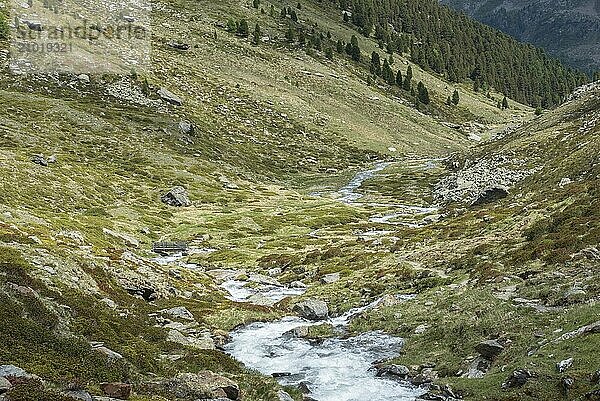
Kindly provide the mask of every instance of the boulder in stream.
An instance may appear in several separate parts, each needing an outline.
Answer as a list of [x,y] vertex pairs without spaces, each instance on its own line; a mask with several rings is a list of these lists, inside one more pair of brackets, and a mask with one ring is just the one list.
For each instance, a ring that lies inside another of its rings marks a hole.
[[327,305],[324,301],[311,298],[309,298],[294,305],[293,310],[295,312],[300,316],[306,319],[313,320],[323,320],[327,318],[329,313],[329,310]]

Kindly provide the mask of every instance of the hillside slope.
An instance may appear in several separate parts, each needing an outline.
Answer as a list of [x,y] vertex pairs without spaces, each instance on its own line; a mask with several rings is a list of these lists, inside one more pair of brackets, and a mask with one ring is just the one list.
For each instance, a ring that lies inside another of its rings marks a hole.
[[569,64],[590,73],[600,70],[600,4],[595,0],[576,0],[560,2],[539,0],[519,1],[463,0],[441,0],[440,2],[462,11],[484,23],[501,30],[521,40],[546,49],[549,53]]
[[[581,273],[595,262],[579,251],[598,240],[593,236],[565,244],[575,228],[561,224],[574,212],[595,233],[597,208],[584,205],[595,196],[597,144],[597,94],[594,90],[475,152],[487,155],[510,153],[512,163],[527,162],[522,169],[535,171],[504,200],[475,209],[459,204],[443,205],[433,187],[454,180],[443,160],[452,152],[469,155],[471,145],[533,118],[531,109],[512,101],[508,110],[495,107],[501,94],[473,92],[469,85],[453,85],[395,54],[395,68],[413,67],[415,79],[430,88],[433,106],[420,112],[406,93],[376,80],[345,55],[328,59],[322,51],[289,45],[285,39],[287,23],[238,1],[160,1],[154,5],[153,70],[124,76],[92,75],[88,79],[67,74],[13,75],[8,71],[5,51],[0,76],[0,311],[0,365],[15,365],[27,371],[0,371],[10,379],[9,391],[0,397],[11,401],[70,400],[77,395],[101,400],[108,381],[124,391],[132,388],[131,401],[221,398],[269,401],[286,400],[278,382],[236,361],[222,350],[232,330],[253,321],[271,321],[289,314],[299,298],[273,303],[236,301],[222,284],[233,277],[252,289],[275,283],[283,288],[308,287],[306,296],[327,299],[332,317],[387,295],[392,301],[352,321],[351,331],[379,328],[406,337],[405,363],[424,364],[434,360],[441,381],[450,381],[473,399],[497,397],[503,370],[499,360],[482,382],[453,380],[475,342],[500,334],[517,344],[502,356],[511,368],[532,363],[522,355],[534,325],[550,337],[559,326],[566,331],[586,323],[596,314],[594,276]],[[508,398],[552,399],[545,386],[557,379],[549,369],[559,355],[575,355],[576,395],[591,389],[583,379],[595,361],[585,353],[595,346],[593,335],[579,350],[556,345],[531,387],[502,394]],[[492,296],[499,276],[518,282],[518,295],[565,308],[542,316]],[[347,41],[357,31],[310,1],[302,5],[301,17]],[[259,21],[266,39],[257,45],[226,30],[228,19]],[[183,259],[163,258],[151,251],[154,242],[187,241],[191,251]],[[160,199],[176,185],[185,188],[192,205],[171,207]],[[574,279],[581,280],[582,291],[566,307],[553,297]],[[163,87],[182,97],[183,105],[168,104],[156,93]],[[552,275],[557,263],[565,263],[569,270],[553,282],[540,279]],[[376,41],[359,38],[364,55],[378,49]],[[434,328],[438,321],[446,326],[411,337],[421,323]],[[443,104],[456,88],[461,92],[458,107]],[[571,154],[570,162],[559,169],[556,154]],[[297,387],[284,388],[296,401],[304,397]],[[404,294],[417,297],[400,305],[392,300]],[[569,177],[572,182],[556,191],[556,180]],[[547,144],[547,153],[539,152],[529,141]],[[169,46],[172,41],[191,45],[188,51]],[[327,283],[324,276],[338,272],[339,280]],[[545,214],[552,214],[552,226],[544,226]],[[485,251],[498,260],[491,268]],[[275,1],[276,17],[283,4]]]

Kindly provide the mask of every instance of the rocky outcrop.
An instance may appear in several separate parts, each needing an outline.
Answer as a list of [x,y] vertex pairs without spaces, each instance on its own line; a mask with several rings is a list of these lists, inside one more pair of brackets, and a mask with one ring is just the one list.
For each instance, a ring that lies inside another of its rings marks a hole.
[[434,193],[437,200],[441,202],[459,202],[477,205],[492,202],[507,196],[511,187],[534,172],[534,170],[528,170],[518,169],[511,166],[512,162],[508,158],[502,157],[496,157],[475,162],[466,161],[463,168],[439,181],[435,186]]
[[376,376],[381,377],[391,377],[403,379],[407,379],[410,374],[409,368],[403,365],[398,365],[392,364],[394,365],[388,365],[377,367],[377,371]]
[[323,320],[327,318],[329,313],[329,310],[327,305],[324,301],[310,298],[293,305],[293,311],[295,312],[300,316],[306,319],[313,320]]
[[171,206],[180,207],[186,207],[191,206],[191,202],[188,195],[186,189],[180,186],[176,186],[169,191],[165,194],[161,196],[161,201],[166,204]]

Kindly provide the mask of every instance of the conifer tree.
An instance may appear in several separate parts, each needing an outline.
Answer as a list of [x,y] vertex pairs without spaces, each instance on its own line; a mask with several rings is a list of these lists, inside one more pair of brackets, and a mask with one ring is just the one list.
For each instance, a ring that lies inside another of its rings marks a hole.
[[402,74],[401,70],[398,70],[396,76],[396,85],[400,87],[402,87],[403,81]]
[[372,54],[371,58],[370,71],[373,75],[380,76],[381,74],[381,64],[380,57],[378,53],[374,51]]
[[393,85],[395,82],[395,77],[387,59],[385,59],[384,62],[382,70],[382,76],[385,81],[390,85]]
[[452,102],[454,105],[458,105],[460,100],[460,98],[458,90],[455,89],[455,90],[452,96]]
[[507,109],[509,108],[509,104],[506,96],[505,95],[502,101],[502,109]]
[[342,53],[344,52],[344,44],[342,40],[338,40],[336,46],[336,51],[341,54]]
[[260,27],[258,23],[256,23],[253,35],[253,43],[256,45],[258,45],[260,41],[261,32]]
[[237,27],[237,33],[239,36],[246,37],[249,35],[249,27],[247,21],[244,19],[242,19],[239,23]]
[[422,81],[419,81],[418,85],[417,86],[417,97],[420,102],[426,105],[430,103],[430,100],[428,91]]
[[403,89],[408,91],[411,90],[412,80],[413,74],[412,70],[412,66],[409,65],[409,66],[407,70],[406,76],[403,83]]
[[359,46],[357,37],[354,34],[351,39],[350,45],[351,47],[351,56],[354,61],[359,62],[360,62],[361,58],[361,52]]

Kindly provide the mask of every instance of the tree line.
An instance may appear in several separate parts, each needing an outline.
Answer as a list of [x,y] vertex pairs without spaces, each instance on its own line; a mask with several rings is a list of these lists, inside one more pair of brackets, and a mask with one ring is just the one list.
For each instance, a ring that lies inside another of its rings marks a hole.
[[518,101],[535,106],[552,107],[558,104],[576,87],[587,81],[586,74],[565,66],[533,46],[521,43],[511,37],[440,4],[435,0],[328,0],[342,10],[342,19],[358,27],[364,36],[374,36],[388,53],[410,53],[411,60],[423,68],[444,76],[451,82],[471,81],[475,90],[487,91],[491,87]]

